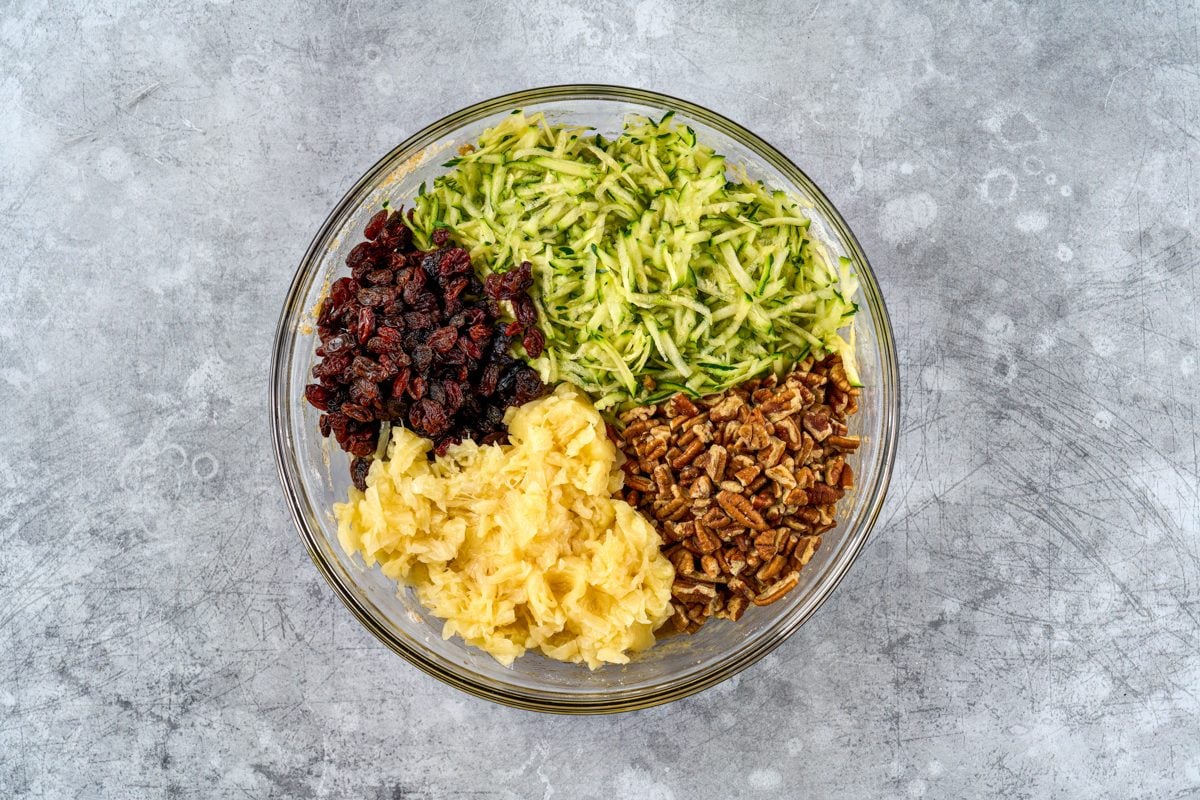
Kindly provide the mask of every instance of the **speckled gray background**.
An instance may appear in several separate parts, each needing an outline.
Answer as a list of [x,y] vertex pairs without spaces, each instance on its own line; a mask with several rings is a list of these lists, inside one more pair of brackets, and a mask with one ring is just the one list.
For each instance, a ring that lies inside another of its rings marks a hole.
[[[1200,449],[1197,436],[1200,99],[1200,14],[1195,3],[954,4],[804,2],[796,4],[618,3],[179,3],[0,3],[0,663],[0,797],[690,798],[695,797],[1193,797],[1200,780]],[[682,95],[742,121],[794,157],[844,211],[874,263],[896,326],[905,402],[895,482],[872,541],[833,599],[788,644],[734,681],[669,707],[606,718],[557,718],[506,709],[461,695],[410,668],[361,630],[310,565],[283,504],[269,453],[266,414],[267,349],[286,284],[325,213],[360,173],[409,132],[463,105],[507,90],[569,81],[620,82]]]

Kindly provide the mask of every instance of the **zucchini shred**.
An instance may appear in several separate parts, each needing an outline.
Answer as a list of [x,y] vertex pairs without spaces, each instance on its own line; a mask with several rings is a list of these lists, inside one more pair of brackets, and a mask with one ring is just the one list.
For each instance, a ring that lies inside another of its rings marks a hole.
[[627,119],[622,132],[610,140],[588,129],[551,125],[543,115],[517,111],[481,135],[474,148],[445,164],[453,169],[422,188],[413,204],[412,229],[421,249],[429,248],[434,230],[445,227],[470,254],[482,277],[530,261],[534,276],[533,296],[547,345],[542,355],[531,362],[547,383],[569,380],[589,393],[599,410],[658,402],[680,391],[695,397],[721,392],[769,370],[781,374],[807,355],[840,354],[850,381],[860,386],[853,351],[854,294],[859,284],[849,258],[832,259],[825,245],[810,233],[810,220],[794,197],[753,180],[698,140],[692,127],[673,123],[671,112],[658,121],[636,116]]

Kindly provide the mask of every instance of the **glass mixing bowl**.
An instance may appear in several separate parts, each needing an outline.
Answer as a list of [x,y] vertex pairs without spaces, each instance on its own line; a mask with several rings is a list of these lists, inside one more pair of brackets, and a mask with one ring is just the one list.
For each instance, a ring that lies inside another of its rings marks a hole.
[[[800,169],[763,139],[734,122],[695,104],[647,91],[602,85],[571,85],[528,90],[477,103],[428,126],[400,144],[359,179],[328,216],[303,258],[286,298],[277,329],[270,383],[274,448],[280,476],[294,519],[314,563],[356,618],[387,646],[422,670],[468,693],[512,706],[559,713],[613,712],[653,706],[698,692],[736,674],[771,652],[808,619],[840,582],[864,544],[883,502],[894,462],[899,404],[896,354],[891,327],[877,282],[855,237],[830,201]],[[839,505],[840,526],[824,536],[822,547],[802,573],[800,584],[784,599],[768,607],[752,607],[738,623],[712,619],[697,635],[668,637],[623,666],[609,665],[595,671],[529,653],[507,668],[456,638],[443,640],[440,621],[425,611],[413,594],[339,547],[331,505],[345,499],[349,482],[347,456],[319,435],[316,410],[303,399],[317,347],[313,311],[328,284],[345,272],[344,257],[359,240],[367,219],[388,199],[394,208],[412,198],[421,184],[446,171],[441,164],[507,114],[517,108],[545,112],[549,120],[594,127],[603,134],[616,134],[629,113],[660,117],[668,110],[696,130],[700,139],[767,184],[787,190],[811,206],[812,228],[836,254],[851,258],[860,278],[857,350],[864,387],[852,429],[864,442],[851,460],[858,486]]]

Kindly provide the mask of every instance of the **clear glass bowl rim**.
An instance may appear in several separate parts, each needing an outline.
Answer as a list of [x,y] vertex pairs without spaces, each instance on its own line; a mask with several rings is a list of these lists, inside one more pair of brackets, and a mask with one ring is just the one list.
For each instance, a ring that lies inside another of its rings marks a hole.
[[[891,322],[873,271],[856,237],[837,209],[807,174],[763,138],[721,115],[695,103],[653,91],[605,84],[573,84],[547,86],[505,94],[470,105],[425,127],[392,149],[354,184],[325,219],[306,252],[291,283],[277,324],[270,375],[271,430],[277,469],[296,526],[316,567],[357,620],[387,647],[424,672],[471,695],[518,708],[562,714],[610,713],[646,708],[686,697],[724,681],[768,655],[810,618],[843,579],[865,543],[877,519],[890,483],[896,452],[900,403],[898,365]],[[677,109],[739,141],[805,191],[836,231],[856,265],[862,291],[873,313],[882,369],[873,390],[883,393],[880,451],[881,468],[866,497],[861,525],[847,532],[848,541],[841,558],[818,584],[813,602],[777,624],[770,633],[685,683],[654,687],[637,696],[588,698],[494,685],[448,669],[395,637],[358,601],[352,586],[346,586],[325,561],[317,544],[319,522],[298,477],[300,469],[288,441],[290,424],[285,413],[292,340],[303,311],[303,290],[308,274],[319,268],[323,251],[343,220],[375,185],[398,165],[465,124],[503,110],[559,100],[592,100],[624,101]]]

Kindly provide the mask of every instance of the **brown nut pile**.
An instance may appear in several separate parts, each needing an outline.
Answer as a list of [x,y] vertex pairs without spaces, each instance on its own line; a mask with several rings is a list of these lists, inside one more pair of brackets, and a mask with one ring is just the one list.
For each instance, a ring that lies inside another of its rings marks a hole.
[[764,606],[778,600],[798,584],[800,572],[819,547],[822,533],[836,527],[835,503],[853,486],[853,473],[844,456],[858,448],[861,439],[848,435],[847,419],[858,410],[858,389],[850,386],[838,355],[820,361],[804,360],[780,383],[773,375],[697,401],[678,394],[662,404],[636,408],[622,415],[621,447],[625,453],[625,499],[656,523],[677,574],[672,591],[675,629],[694,633],[711,615],[737,621],[751,603]]

